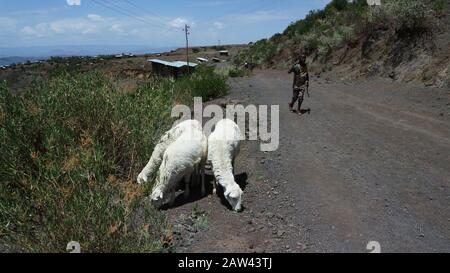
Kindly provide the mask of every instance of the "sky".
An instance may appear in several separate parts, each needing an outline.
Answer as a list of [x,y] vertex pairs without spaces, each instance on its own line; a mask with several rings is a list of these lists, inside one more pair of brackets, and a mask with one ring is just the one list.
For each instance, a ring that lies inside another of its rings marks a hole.
[[186,23],[191,26],[189,38],[192,45],[208,45],[223,44],[246,43],[269,37],[278,32],[282,32],[290,23],[304,17],[310,10],[323,8],[329,1],[323,0],[135,0],[0,0],[0,48],[11,47],[83,45],[143,45],[156,48],[167,47],[182,47],[185,43],[185,37],[182,29]]

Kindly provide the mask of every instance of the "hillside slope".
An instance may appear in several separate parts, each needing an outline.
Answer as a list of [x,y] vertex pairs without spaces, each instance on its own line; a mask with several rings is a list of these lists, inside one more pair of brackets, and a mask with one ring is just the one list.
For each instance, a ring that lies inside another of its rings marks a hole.
[[234,60],[238,64],[249,62],[265,67],[287,68],[292,62],[293,51],[303,50],[308,54],[311,71],[316,75],[331,71],[327,76],[342,80],[373,76],[382,76],[405,82],[416,81],[439,87],[450,87],[450,36],[449,32],[450,20],[448,0],[383,0],[381,6],[369,7],[364,0],[359,0],[349,3],[345,0],[334,0],[322,10],[312,11],[304,19],[293,23],[283,32],[257,42],[241,52]]

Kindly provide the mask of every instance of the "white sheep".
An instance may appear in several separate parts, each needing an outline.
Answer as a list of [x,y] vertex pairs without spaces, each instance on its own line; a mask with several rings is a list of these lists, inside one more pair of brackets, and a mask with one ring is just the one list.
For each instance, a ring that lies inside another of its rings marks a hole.
[[148,163],[139,175],[137,179],[137,183],[140,184],[146,183],[151,180],[162,162],[164,153],[169,145],[173,143],[183,132],[189,129],[194,129],[202,130],[201,124],[196,120],[187,120],[175,126],[163,135],[158,143],[155,147],[151,157]]
[[208,137],[208,158],[211,162],[214,174],[214,193],[216,193],[217,181],[224,189],[224,195],[226,199],[235,211],[241,211],[243,191],[235,181],[234,176],[234,161],[239,152],[240,146],[241,132],[237,124],[231,120],[225,119],[220,121],[216,124],[214,132]]
[[191,175],[195,172],[199,170],[202,181],[202,194],[204,194],[204,166],[206,161],[207,151],[207,139],[202,130],[197,129],[199,128],[188,127],[174,142],[169,145],[165,151],[159,172],[159,176],[153,189],[151,196],[151,199],[157,207],[168,202],[172,206],[175,199],[175,193],[180,181],[184,178],[186,183],[185,194],[186,198],[189,194],[189,187]]

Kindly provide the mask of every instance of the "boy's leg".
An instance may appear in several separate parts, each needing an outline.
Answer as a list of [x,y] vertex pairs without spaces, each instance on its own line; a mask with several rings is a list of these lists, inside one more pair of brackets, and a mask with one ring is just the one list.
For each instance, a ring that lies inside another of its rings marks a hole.
[[306,91],[305,89],[301,89],[299,92],[298,105],[298,111],[297,113],[301,115],[303,114],[301,108],[302,104],[304,100],[304,96]]
[[299,96],[299,90],[295,88],[293,90],[293,95],[291,103],[289,105],[289,110],[292,111],[293,111],[293,107],[296,101],[298,100]]
[[302,89],[299,93],[298,100],[298,113],[301,113],[301,107],[304,100],[304,92]]

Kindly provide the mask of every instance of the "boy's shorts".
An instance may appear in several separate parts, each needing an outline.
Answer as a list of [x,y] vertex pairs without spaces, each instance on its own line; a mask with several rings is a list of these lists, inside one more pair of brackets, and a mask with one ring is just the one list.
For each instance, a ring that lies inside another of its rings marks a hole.
[[293,91],[293,101],[297,101],[297,99],[304,100],[304,96],[306,91],[305,87],[297,87],[299,88],[294,88]]

